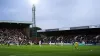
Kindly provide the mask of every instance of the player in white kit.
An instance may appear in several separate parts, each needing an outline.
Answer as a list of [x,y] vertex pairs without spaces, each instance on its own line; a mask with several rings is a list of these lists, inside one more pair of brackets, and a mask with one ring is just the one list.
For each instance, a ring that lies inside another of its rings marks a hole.
[[39,42],[39,46],[41,47],[41,39]]

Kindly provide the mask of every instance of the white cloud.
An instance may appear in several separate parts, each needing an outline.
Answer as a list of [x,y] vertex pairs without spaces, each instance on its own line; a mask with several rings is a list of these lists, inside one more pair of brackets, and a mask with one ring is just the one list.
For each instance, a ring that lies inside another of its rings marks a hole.
[[[39,0],[39,4],[36,5],[36,14],[37,26],[39,26],[43,28],[43,29],[48,28],[58,28],[75,26],[90,25],[100,24],[99,22],[100,20],[100,15],[99,17],[100,13],[100,0]],[[4,13],[0,13],[1,17],[0,15],[0,18],[6,19],[4,18],[11,20],[26,21],[31,21],[32,19],[32,5],[30,5],[28,1],[30,0],[15,0],[18,2],[13,1],[14,3],[12,4],[11,0],[10,1],[9,3],[9,1],[7,2],[11,5],[9,7],[7,3],[6,3],[7,5],[2,7],[0,10],[0,12],[3,11],[3,12]],[[3,10],[1,9],[3,8],[5,7],[5,9]],[[3,5],[5,5],[4,3]]]
[[12,8],[5,8],[1,10],[3,13],[14,13],[18,12],[18,9]]
[[[98,0],[96,0],[94,3],[94,0],[61,0],[57,1],[59,0],[54,0],[53,4],[52,2],[50,2],[46,5],[42,5],[41,7],[38,11],[39,14],[37,15],[41,17],[37,17],[38,20],[37,21],[41,19],[41,23],[43,23],[47,20],[47,21],[45,24],[48,24],[48,25],[45,26],[47,27],[54,28],[55,28],[53,25],[53,27],[48,23],[47,22],[49,22],[48,20],[51,19],[50,23],[51,21],[52,23],[51,24],[57,25],[55,26],[60,28],[65,27],[71,27],[75,26],[90,25],[98,24],[100,23],[96,20],[100,20],[99,17],[100,19],[99,15],[100,15],[99,11],[100,12],[99,10],[100,8],[98,5],[100,5],[99,3],[100,1]],[[44,28],[45,25],[39,24],[40,25],[41,25],[42,28],[42,25],[44,29],[45,27]],[[55,19],[56,21],[56,23],[52,21]],[[44,7],[46,8],[43,10],[41,10],[41,8],[45,8]],[[45,21],[42,20],[43,18],[44,20]]]
[[41,20],[39,21],[38,19],[37,24],[38,26],[43,28],[44,29],[57,28],[58,26],[58,21],[56,20]]

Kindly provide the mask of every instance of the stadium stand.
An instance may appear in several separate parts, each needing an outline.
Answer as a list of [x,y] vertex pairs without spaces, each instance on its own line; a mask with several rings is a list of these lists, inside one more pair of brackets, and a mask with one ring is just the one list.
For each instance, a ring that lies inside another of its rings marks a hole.
[[24,22],[10,21],[0,21],[0,43],[3,44],[8,44],[8,43],[12,44],[10,43],[15,44],[20,44],[18,45],[23,44],[25,44],[27,41],[27,44],[30,38],[30,31],[29,26],[33,23],[31,22]]
[[39,29],[38,34],[42,35],[40,36],[41,38],[42,43],[46,42],[47,43],[51,41],[53,43],[59,43],[57,42],[61,43],[59,42],[63,41],[63,43],[71,43],[72,44],[77,41],[77,42],[82,43],[95,45],[99,43],[100,43],[100,26],[98,25],[94,25],[92,26],[88,26],[74,27],[67,28],[65,29],[64,27],[64,31],[62,28],[61,30],[57,28],[58,29],[47,29],[44,31],[45,30],[40,30]]

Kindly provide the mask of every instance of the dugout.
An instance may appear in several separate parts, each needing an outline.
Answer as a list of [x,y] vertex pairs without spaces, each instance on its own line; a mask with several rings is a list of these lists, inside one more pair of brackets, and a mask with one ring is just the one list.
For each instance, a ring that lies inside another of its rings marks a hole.
[[33,22],[29,22],[17,21],[0,21],[0,29],[4,28],[11,29],[21,29],[23,33],[24,34],[28,37],[30,37],[30,27],[29,29],[30,25],[32,25]]

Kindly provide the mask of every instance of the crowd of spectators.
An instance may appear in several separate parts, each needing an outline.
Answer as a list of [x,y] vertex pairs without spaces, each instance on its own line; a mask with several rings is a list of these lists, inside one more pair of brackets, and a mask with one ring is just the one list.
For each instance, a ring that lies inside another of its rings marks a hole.
[[3,44],[8,44],[8,43],[12,44],[10,43],[18,45],[25,44],[27,41],[27,37],[24,35],[22,30],[20,29],[11,29],[3,28],[1,29],[0,30],[0,43]]
[[[100,43],[100,35],[72,35],[62,36],[64,35],[58,36],[49,36],[41,35],[41,42],[44,43],[51,43],[49,42],[54,43],[60,43],[62,41],[64,43],[72,43],[78,41],[76,42],[82,43],[83,41],[87,44],[91,44],[92,43],[97,44],[95,43]],[[26,35],[25,35],[21,29],[17,29],[13,28],[15,29],[7,28],[4,28],[0,29],[0,44],[10,44],[8,43],[18,45],[29,44],[31,41],[28,40]]]
[[50,42],[55,43],[55,42],[58,43],[59,41],[59,44],[62,40],[63,42],[64,43],[68,43],[79,42],[80,43],[85,42],[85,44],[93,44],[100,43],[100,35],[74,35],[62,36],[64,35],[60,36],[48,36],[42,35],[41,37],[42,39],[40,40],[44,43],[52,41]]

